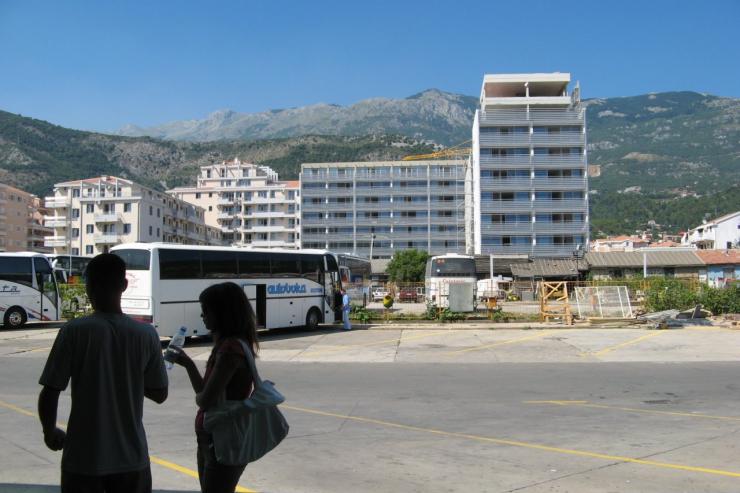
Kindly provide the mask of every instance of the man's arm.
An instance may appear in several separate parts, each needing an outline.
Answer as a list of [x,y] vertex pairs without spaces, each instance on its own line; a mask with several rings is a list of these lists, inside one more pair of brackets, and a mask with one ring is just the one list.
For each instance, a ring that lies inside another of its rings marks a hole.
[[56,421],[60,391],[44,385],[40,393],[38,401],[38,413],[43,429],[44,441],[48,448],[55,451],[63,448],[66,435],[64,431],[56,426]]
[[144,392],[144,396],[158,404],[162,404],[166,400],[168,396],[168,389],[166,386],[165,388],[155,389],[147,389],[145,388]]

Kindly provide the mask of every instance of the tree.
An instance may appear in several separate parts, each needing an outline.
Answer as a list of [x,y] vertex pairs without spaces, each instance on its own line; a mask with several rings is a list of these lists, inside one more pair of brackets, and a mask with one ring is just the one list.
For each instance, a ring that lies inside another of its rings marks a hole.
[[396,282],[419,282],[424,280],[426,263],[429,256],[426,251],[413,249],[397,251],[389,263],[386,270],[391,281]]

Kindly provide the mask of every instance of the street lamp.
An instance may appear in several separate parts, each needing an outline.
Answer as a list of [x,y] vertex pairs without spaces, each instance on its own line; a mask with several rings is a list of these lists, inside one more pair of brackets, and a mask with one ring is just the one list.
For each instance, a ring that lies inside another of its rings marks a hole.
[[376,237],[375,233],[371,234],[370,250],[370,254],[369,257],[371,261],[373,257],[373,252],[374,240]]

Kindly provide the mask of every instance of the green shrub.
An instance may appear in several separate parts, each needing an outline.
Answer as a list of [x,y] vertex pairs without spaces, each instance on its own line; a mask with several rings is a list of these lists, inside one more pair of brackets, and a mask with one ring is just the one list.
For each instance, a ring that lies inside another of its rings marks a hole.
[[740,313],[740,284],[734,282],[731,286],[723,288],[704,287],[699,297],[698,302],[706,309],[710,311],[715,315],[729,313]]
[[58,284],[59,290],[62,301],[62,318],[69,320],[90,314],[92,310],[89,304],[84,284]]
[[362,323],[368,323],[373,317],[374,313],[371,311],[360,305],[351,305],[350,316],[351,319],[356,320]]
[[651,282],[645,293],[645,308],[650,312],[667,310],[672,309],[684,310],[694,307],[699,301],[698,293],[685,283],[679,281],[674,279],[656,279]]
[[446,308],[439,313],[439,320],[443,322],[450,322],[462,320],[466,319],[466,315],[462,313],[450,311],[449,308]]

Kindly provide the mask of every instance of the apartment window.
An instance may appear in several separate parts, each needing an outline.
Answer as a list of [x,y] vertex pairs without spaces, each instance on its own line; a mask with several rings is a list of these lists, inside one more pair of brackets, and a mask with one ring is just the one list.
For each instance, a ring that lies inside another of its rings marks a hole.
[[151,225],[150,225],[148,229],[149,231],[149,232],[150,237],[153,233],[153,229]]
[[86,233],[88,234],[92,234],[94,231],[94,226],[92,225],[86,225]]
[[259,191],[258,193],[258,197],[261,198],[267,198],[267,191]]
[[209,198],[212,198],[213,193],[211,192],[209,192],[208,195]]
[[73,189],[72,192],[72,196],[76,198],[80,197],[80,190],[78,189]]
[[72,231],[72,237],[77,238],[80,236],[80,232],[79,228],[73,228]]
[[87,245],[85,248],[85,253],[89,255],[93,254],[93,246],[91,245]]
[[208,210],[209,212],[212,211],[212,206],[208,206]]
[[127,223],[123,225],[123,233],[126,234],[130,234],[131,232],[131,224]]
[[200,199],[201,197],[201,193],[196,193],[195,196],[196,199]]
[[86,204],[86,213],[93,213],[94,211],[94,204]]
[[76,208],[73,208],[72,211],[72,218],[74,219],[78,219],[80,216],[80,209]]
[[160,214],[160,210],[161,209],[157,208],[157,213],[156,215],[158,218],[161,217]]
[[124,212],[131,212],[132,208],[132,204],[127,202],[128,203],[124,203]]
[[72,255],[79,255],[79,248],[75,248],[77,247],[73,248],[72,249]]
[[157,228],[156,231],[156,235],[159,239],[160,235],[160,228]]
[[152,216],[153,214],[153,207],[151,206],[149,206],[149,215]]

